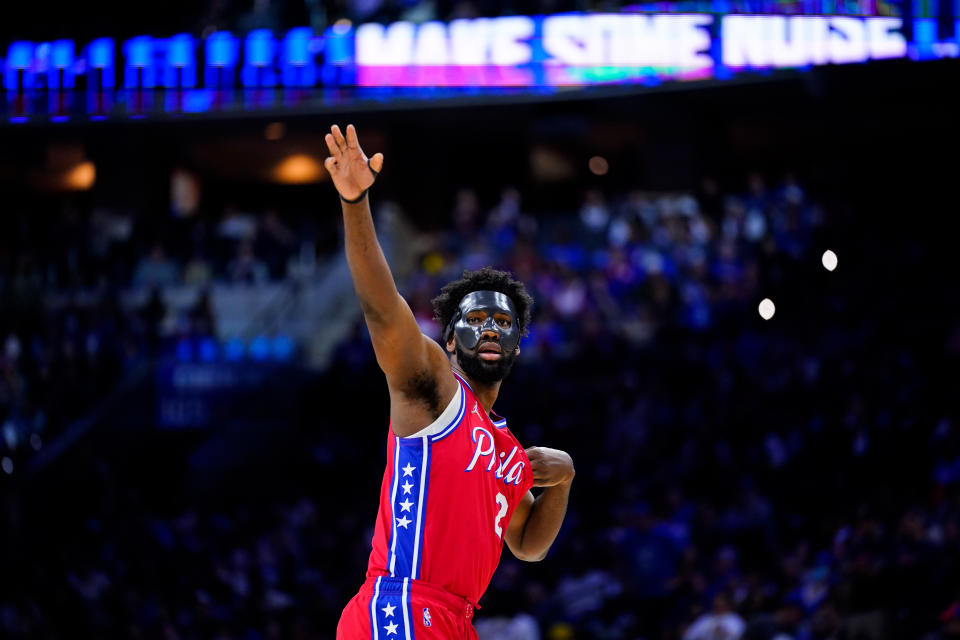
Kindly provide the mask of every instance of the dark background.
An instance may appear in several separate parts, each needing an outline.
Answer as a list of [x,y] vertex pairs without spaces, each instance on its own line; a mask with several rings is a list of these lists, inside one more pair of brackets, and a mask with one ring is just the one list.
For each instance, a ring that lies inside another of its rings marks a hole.
[[[527,102],[373,110],[284,118],[288,139],[309,147],[332,122],[351,123],[388,159],[372,198],[397,202],[420,231],[448,234],[458,190],[474,188],[484,212],[496,206],[504,188],[512,185],[542,227],[576,213],[587,190],[600,189],[612,202],[631,190],[692,193],[709,209],[703,178],[715,178],[721,194],[747,194],[751,172],[759,172],[771,187],[792,173],[824,214],[792,254],[781,244],[757,253],[758,280],[745,296],[720,299],[711,325],[693,330],[669,307],[651,339],[640,346],[584,320],[554,323],[568,348],[518,363],[496,405],[522,442],[565,448],[578,464],[567,523],[548,559],[530,566],[505,556],[477,620],[532,615],[543,638],[675,638],[727,592],[754,637],[764,637],[764,621],[795,638],[948,638],[957,632],[960,497],[950,469],[960,452],[956,404],[960,322],[956,293],[957,63],[896,61],[775,76],[767,80]],[[124,387],[135,365],[161,370],[172,338],[150,331],[130,322],[128,345],[142,340],[143,359],[96,358],[72,375],[42,377],[30,351],[4,372],[20,369],[49,421],[39,453],[15,452],[16,467],[0,488],[4,512],[0,626],[14,638],[106,637],[331,638],[340,610],[362,581],[381,474],[388,412],[386,389],[360,325],[321,374],[296,365],[256,365],[265,377],[245,420],[180,431],[157,427],[158,378],[153,372]],[[134,211],[136,231],[108,291],[126,287],[129,267],[158,240],[174,243],[180,229],[169,213],[169,168],[184,165],[204,176],[203,214],[214,220],[228,204],[305,212],[324,252],[338,252],[338,203],[330,183],[285,188],[215,172],[197,161],[197,146],[258,138],[269,119],[241,119],[3,128],[0,170],[6,213],[0,213],[4,302],[0,336],[60,322],[55,313],[20,296],[14,286],[24,252],[70,273],[56,258],[81,241],[83,222],[97,206]],[[48,163],[50,147],[81,147],[98,168],[93,191],[67,194],[38,191],[24,177]],[[547,146],[574,160],[576,175],[558,183],[544,183],[531,172],[530,150]],[[92,286],[101,267],[85,266],[40,288],[40,294]],[[51,461],[38,464],[57,437],[85,418],[93,424]],[[611,171],[601,178],[586,171],[586,158],[603,154]],[[827,274],[818,262],[825,247],[838,251],[839,269]],[[777,315],[764,323],[755,310],[763,296],[777,302]],[[771,434],[788,450],[787,463],[771,463]],[[803,598],[823,569],[827,596]],[[626,304],[646,305],[656,294],[642,287]],[[76,227],[64,227],[64,210],[80,211]],[[16,412],[13,392],[5,398],[4,419]],[[410,297],[434,280],[413,278]],[[483,637],[525,637],[488,630]]]

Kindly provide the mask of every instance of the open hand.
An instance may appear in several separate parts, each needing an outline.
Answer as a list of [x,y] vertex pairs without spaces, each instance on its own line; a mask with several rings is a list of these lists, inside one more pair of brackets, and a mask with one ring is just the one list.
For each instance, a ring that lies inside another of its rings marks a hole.
[[382,153],[378,153],[368,160],[360,147],[355,127],[351,124],[347,126],[345,138],[338,125],[332,125],[331,132],[325,135],[325,141],[331,155],[325,160],[324,165],[341,197],[347,200],[355,200],[374,184],[376,174],[381,171],[384,158]]
[[546,487],[553,486],[567,482],[571,482],[575,474],[572,458],[565,451],[544,447],[531,447],[525,450],[530,461],[533,474],[535,487]]

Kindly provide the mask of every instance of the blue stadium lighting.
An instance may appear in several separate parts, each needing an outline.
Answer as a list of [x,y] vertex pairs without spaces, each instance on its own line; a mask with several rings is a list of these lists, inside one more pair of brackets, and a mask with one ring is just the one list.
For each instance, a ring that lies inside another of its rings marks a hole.
[[217,360],[219,353],[219,349],[216,341],[211,338],[202,338],[199,343],[199,357],[202,362],[211,362]]
[[188,362],[193,359],[193,350],[191,341],[185,338],[178,341],[176,345],[175,353],[178,360]]
[[182,103],[182,108],[185,113],[203,113],[209,111],[213,100],[213,95],[211,90],[203,89],[195,89],[187,92]]
[[[228,32],[216,32],[206,39],[205,45],[206,55],[204,73],[204,86],[213,89],[228,89],[233,88],[235,80],[235,68],[238,62],[239,50],[239,41]],[[188,100],[189,106],[186,110],[196,112],[205,111],[209,108],[212,101],[212,96],[204,107],[196,100],[192,101]]]
[[270,356],[271,347],[270,340],[265,336],[261,335],[254,338],[250,343],[249,352],[251,358],[255,360],[262,361],[267,360]]
[[272,33],[266,29],[258,29],[249,33],[245,42],[245,61],[242,72],[242,80],[243,86],[248,88],[269,87],[275,86],[277,82],[274,64],[277,46],[276,41]]
[[153,57],[154,51],[154,40],[148,36],[140,36],[129,39],[124,45],[125,64],[124,69],[124,88],[152,88],[156,86],[156,68]]
[[196,64],[196,51],[194,39],[188,34],[179,34],[170,38],[167,42],[167,49],[166,62],[164,69],[163,86],[170,88],[191,88],[196,86],[197,79]]
[[216,32],[209,37],[206,42],[207,64],[208,67],[220,68],[232,67],[236,65],[238,57],[238,40],[228,32]]
[[243,359],[246,351],[246,346],[243,340],[239,338],[231,338],[224,344],[224,355],[227,361],[237,361]]
[[[33,87],[33,69],[34,45],[28,41],[19,41],[11,44],[7,52],[6,67],[4,75],[4,83],[7,91],[15,91],[21,89],[29,89]],[[22,71],[22,87],[20,81],[20,75]]]
[[59,40],[52,43],[50,49],[50,67],[48,71],[48,87],[52,89],[65,89],[74,87],[75,72],[73,68],[75,60],[74,52],[75,48],[72,40]]
[[283,41],[283,64],[291,66],[300,67],[306,66],[312,63],[311,55],[312,37],[313,33],[312,29],[305,27],[290,29]]
[[918,18],[913,21],[914,39],[916,50],[916,58],[922,60],[935,58],[934,48],[934,44],[937,40],[937,21],[933,18]]
[[110,109],[112,102],[107,90],[112,90],[115,85],[114,50],[114,41],[109,38],[101,38],[91,42],[86,48],[85,55],[87,61],[88,73],[87,88],[88,86],[87,101],[88,110],[92,113],[91,120],[103,119],[102,113]]
[[[114,65],[114,43],[112,39],[108,38],[100,38],[91,42],[87,48],[87,58],[90,68],[103,70],[112,69]],[[113,86],[112,81],[109,86]]]
[[312,29],[305,27],[290,29],[284,39],[282,45],[282,85],[289,87],[310,87],[316,84],[317,69],[313,61],[313,33]]
[[326,30],[322,39],[322,44],[324,53],[325,65],[344,66],[350,63],[354,58],[354,46],[353,29],[349,24],[337,22]]
[[274,359],[281,361],[287,361],[291,359],[295,350],[295,343],[289,336],[283,335],[279,335],[273,338],[271,347]]

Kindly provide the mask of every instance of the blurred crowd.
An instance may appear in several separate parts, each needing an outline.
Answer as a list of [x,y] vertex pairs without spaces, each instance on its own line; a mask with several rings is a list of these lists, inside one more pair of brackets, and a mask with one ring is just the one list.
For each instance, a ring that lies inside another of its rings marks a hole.
[[[0,321],[0,460],[6,473],[33,457],[43,444],[105,397],[112,387],[138,365],[171,350],[180,338],[216,336],[216,327],[208,292],[213,283],[243,287],[316,272],[317,259],[336,249],[336,227],[318,229],[314,216],[289,212],[285,219],[273,209],[252,214],[227,204],[219,214],[147,220],[117,209],[82,206],[66,198],[58,207],[16,208],[5,216],[0,235],[0,303],[5,311]],[[163,291],[182,286],[200,290],[196,303],[174,311],[164,300]]]
[[[570,450],[578,470],[565,526],[545,562],[525,565],[505,553],[475,622],[482,639],[879,640],[885,638],[945,639],[960,636],[960,423],[945,391],[955,388],[960,336],[931,352],[921,337],[889,332],[904,316],[875,313],[865,285],[832,286],[845,267],[830,275],[819,265],[823,236],[837,237],[843,222],[824,212],[791,174],[770,183],[753,173],[742,189],[725,191],[709,178],[695,194],[586,191],[578,208],[564,212],[530,212],[516,189],[507,189],[486,209],[470,189],[457,194],[449,228],[428,235],[404,292],[426,334],[439,335],[428,304],[441,285],[464,269],[490,264],[512,270],[535,295],[534,324],[497,405],[522,443]],[[41,532],[6,557],[10,576],[0,592],[0,629],[11,638],[105,637],[183,639],[332,638],[340,610],[361,583],[372,530],[387,427],[384,386],[361,323],[340,348],[330,369],[304,391],[303,427],[281,466],[303,470],[296,482],[280,471],[244,474],[232,499],[200,500],[190,488],[165,487],[160,505],[107,461],[99,465],[96,509],[79,514],[72,529]],[[793,309],[764,322],[755,309],[770,290]],[[179,282],[185,263],[134,274]],[[5,347],[8,366],[35,346]],[[97,328],[111,316],[102,312],[77,325]],[[32,406],[48,412],[57,402],[41,394]],[[370,401],[334,403],[333,398],[356,398],[361,388]]]
[[778,269],[769,269],[772,263],[803,256],[823,218],[822,209],[806,201],[804,191],[793,176],[770,188],[758,173],[747,178],[748,188],[744,194],[721,194],[715,180],[705,179],[699,193],[655,193],[635,191],[608,198],[598,190],[587,191],[577,212],[558,212],[537,216],[525,213],[518,190],[505,188],[498,203],[484,216],[475,194],[469,190],[459,191],[452,217],[453,229],[433,236],[431,246],[422,259],[422,268],[409,285],[408,297],[426,335],[439,335],[429,301],[444,283],[458,277],[461,271],[495,263],[513,272],[539,301],[537,319],[523,348],[535,358],[547,351],[563,355],[579,353],[583,339],[613,332],[638,345],[649,342],[663,324],[703,331],[713,327],[727,308],[742,308],[753,300],[761,284],[777,277]]

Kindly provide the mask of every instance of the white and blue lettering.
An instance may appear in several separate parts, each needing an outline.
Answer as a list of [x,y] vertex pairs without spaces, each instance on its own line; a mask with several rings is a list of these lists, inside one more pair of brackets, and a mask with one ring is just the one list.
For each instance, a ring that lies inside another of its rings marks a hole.
[[[183,93],[163,102],[167,111],[200,112],[232,105],[237,90],[283,87],[284,106],[294,106],[304,98],[304,91],[320,86],[478,87],[583,85],[682,78],[729,77],[742,70],[859,63],[890,58],[955,58],[960,50],[960,18],[938,14],[934,4],[933,15],[914,15],[908,40],[901,17],[874,15],[755,15],[740,12],[692,13],[567,13],[544,16],[509,16],[436,22],[349,25],[337,23],[320,35],[304,25],[280,33],[258,28],[239,39],[225,30],[202,38],[189,34],[135,36],[116,48],[111,38],[100,38],[86,45],[67,39],[48,42],[13,41],[0,60],[0,73],[7,92],[14,95],[43,89],[76,91],[85,84],[87,112],[94,120],[114,112],[114,101],[142,118],[143,100],[128,103],[116,89],[183,89]],[[243,92],[245,108],[275,107],[273,92]],[[45,111],[60,117],[63,110],[82,115],[57,94]],[[20,120],[44,109],[41,101],[22,101]],[[87,83],[74,83],[75,74],[87,74]],[[161,103],[149,100],[148,109]]]
[[491,471],[496,460],[495,456],[493,456],[495,449],[493,436],[487,429],[481,426],[477,426],[472,429],[471,438],[475,445],[475,450],[471,460],[465,471],[471,471],[480,457],[485,456],[492,456],[488,465],[486,471]]
[[[514,446],[509,455],[499,464],[495,473],[495,477],[500,480],[504,476],[503,472],[506,467],[510,463],[516,452],[518,446]],[[502,459],[505,456],[502,452],[499,454]]]
[[471,472],[481,458],[489,457],[489,461],[484,471],[491,472],[499,458],[500,462],[494,475],[498,479],[503,479],[504,483],[517,485],[521,483],[523,469],[525,465],[523,461],[518,461],[511,466],[504,476],[503,472],[512,460],[517,450],[515,445],[509,456],[504,452],[496,452],[493,436],[489,430],[482,426],[475,426],[472,431],[471,436],[476,448],[471,460],[464,472]]

